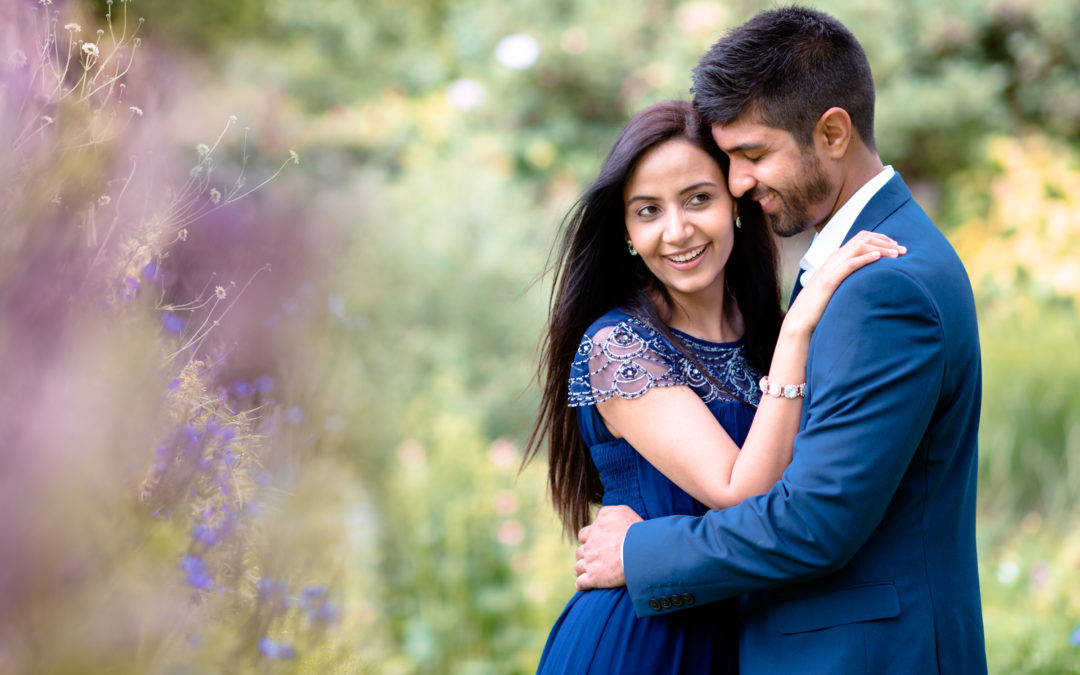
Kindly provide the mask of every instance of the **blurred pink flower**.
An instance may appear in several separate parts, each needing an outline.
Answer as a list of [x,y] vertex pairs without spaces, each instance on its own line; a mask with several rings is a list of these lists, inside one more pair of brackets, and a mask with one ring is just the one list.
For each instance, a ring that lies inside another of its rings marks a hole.
[[410,439],[403,442],[399,448],[398,453],[400,461],[406,466],[412,468],[420,468],[425,462],[425,454],[423,448],[419,442]]
[[497,538],[499,542],[507,546],[515,546],[520,544],[524,540],[525,534],[525,528],[521,523],[515,520],[505,520],[499,527],[497,533]]
[[505,468],[513,465],[517,462],[518,454],[516,446],[512,442],[501,438],[494,441],[490,448],[490,454],[492,462],[498,467]]
[[502,515],[509,515],[516,511],[518,504],[517,494],[510,490],[503,490],[496,495],[494,504],[496,512]]

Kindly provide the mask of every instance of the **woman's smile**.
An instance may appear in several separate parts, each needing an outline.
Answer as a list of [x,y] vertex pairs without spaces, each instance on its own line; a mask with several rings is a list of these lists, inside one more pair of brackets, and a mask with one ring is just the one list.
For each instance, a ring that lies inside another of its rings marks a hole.
[[708,245],[707,243],[700,246],[675,254],[664,256],[672,265],[678,269],[683,270],[689,269],[696,266],[707,249]]

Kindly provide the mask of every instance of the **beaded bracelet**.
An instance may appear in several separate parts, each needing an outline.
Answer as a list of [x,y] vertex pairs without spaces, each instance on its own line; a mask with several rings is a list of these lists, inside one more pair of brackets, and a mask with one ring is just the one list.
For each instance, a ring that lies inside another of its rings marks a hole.
[[770,383],[767,376],[763,376],[759,382],[760,389],[763,394],[778,398],[794,399],[804,396],[806,386],[806,382],[796,385],[792,384],[782,385],[778,383]]

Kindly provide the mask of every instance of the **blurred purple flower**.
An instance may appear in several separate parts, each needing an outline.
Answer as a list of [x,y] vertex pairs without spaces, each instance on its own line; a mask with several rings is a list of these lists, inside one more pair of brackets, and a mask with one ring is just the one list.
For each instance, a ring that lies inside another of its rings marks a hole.
[[254,388],[249,382],[242,380],[237,380],[231,387],[233,393],[239,397],[246,397],[254,392]]
[[258,591],[260,598],[270,606],[273,613],[286,609],[290,606],[290,594],[288,586],[285,582],[278,582],[264,576],[259,582],[258,587]]
[[202,514],[203,522],[197,523],[192,527],[192,537],[208,547],[212,546],[226,536],[235,528],[238,518],[237,514],[230,509],[224,504],[222,517],[214,519],[216,508],[204,509]]
[[255,388],[261,393],[269,393],[274,389],[275,383],[273,379],[267,376],[261,376],[255,380]]
[[192,537],[200,542],[210,546],[217,542],[219,535],[213,528],[204,523],[196,523],[192,530]]
[[1071,644],[1075,646],[1080,646],[1080,626],[1078,626],[1073,632],[1070,638]]
[[328,600],[328,588],[324,585],[304,587],[297,600],[297,605],[306,613],[309,620],[313,623],[331,623],[337,618],[337,607]]
[[184,321],[171,312],[163,311],[161,314],[162,325],[165,331],[170,333],[177,334],[181,333],[184,327]]
[[155,281],[159,280],[160,276],[156,262],[151,261],[142,268],[141,272],[142,276],[151,281]]
[[166,448],[162,446],[158,446],[155,451],[155,459],[153,465],[153,470],[157,472],[164,471],[168,464],[169,453]]
[[259,650],[269,659],[292,660],[296,655],[294,647],[290,644],[283,642],[278,642],[268,637],[264,637],[259,640],[258,645]]
[[201,558],[191,555],[184,555],[181,560],[181,566],[186,574],[188,582],[194,587],[201,590],[209,590],[215,587],[213,578],[208,569],[206,562]]

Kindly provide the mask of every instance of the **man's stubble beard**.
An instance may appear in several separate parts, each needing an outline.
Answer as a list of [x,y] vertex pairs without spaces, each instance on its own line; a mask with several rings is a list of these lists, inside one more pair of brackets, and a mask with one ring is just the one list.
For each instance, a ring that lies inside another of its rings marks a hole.
[[765,219],[776,235],[785,238],[796,235],[818,225],[811,217],[809,207],[825,198],[832,190],[832,186],[818,158],[813,153],[804,153],[799,168],[800,175],[804,177],[800,182],[794,183],[782,194],[777,192],[781,202],[781,208],[773,214],[765,214]]

